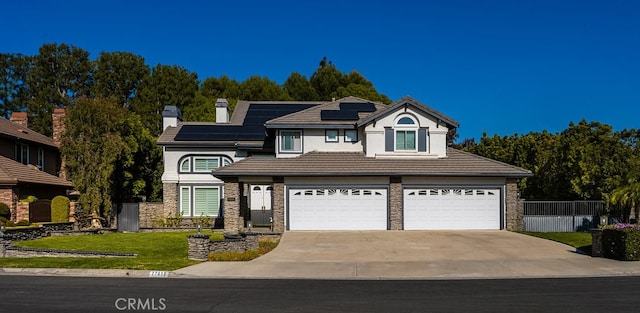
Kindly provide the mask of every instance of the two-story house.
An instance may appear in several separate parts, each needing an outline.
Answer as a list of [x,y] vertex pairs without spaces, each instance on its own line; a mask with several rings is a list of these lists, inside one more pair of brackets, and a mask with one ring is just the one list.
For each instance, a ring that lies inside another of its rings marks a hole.
[[[532,176],[530,171],[448,147],[446,137],[449,130],[458,127],[458,122],[410,97],[403,98],[389,105],[349,97],[326,103],[291,102],[240,102],[231,121],[226,122],[224,116],[216,123],[179,123],[177,119],[170,120],[159,142],[165,148],[165,205],[192,217],[201,214],[224,217],[225,231],[235,232],[249,221],[254,225],[271,225],[275,231],[294,230],[412,230],[435,229],[520,229],[522,225],[522,209],[517,202],[517,183],[520,178]],[[224,100],[216,106],[224,113]]]
[[59,143],[53,139],[59,140],[63,127],[64,109],[56,109],[53,114],[54,126],[54,138],[47,137],[28,128],[27,114],[22,112],[14,112],[9,120],[0,117],[0,202],[7,204],[12,212],[12,218],[15,222],[19,215],[27,218],[29,214],[17,214],[16,210],[19,199],[29,196],[34,196],[40,199],[51,199],[58,195],[66,195],[67,190],[72,189],[72,183],[58,176],[61,169],[61,158],[59,150]]

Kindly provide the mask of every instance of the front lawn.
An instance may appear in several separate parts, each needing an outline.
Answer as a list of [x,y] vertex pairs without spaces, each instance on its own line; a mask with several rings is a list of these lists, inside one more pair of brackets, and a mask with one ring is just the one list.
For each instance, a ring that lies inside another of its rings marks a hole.
[[592,243],[591,234],[587,232],[520,232],[523,234],[551,240],[569,245],[574,247],[587,255],[591,255],[591,247]]
[[[57,236],[28,241],[14,242],[14,246],[28,248],[37,248],[110,252],[135,253],[138,257],[123,257],[109,258],[105,257],[93,258],[68,258],[46,257],[22,258],[0,258],[0,267],[49,268],[75,268],[108,269],[161,270],[174,270],[200,262],[187,259],[188,249],[187,235],[196,233],[192,232],[165,232],[143,233],[117,233],[98,235],[74,236]],[[223,236],[216,233],[211,237]],[[208,231],[203,233],[212,234]]]

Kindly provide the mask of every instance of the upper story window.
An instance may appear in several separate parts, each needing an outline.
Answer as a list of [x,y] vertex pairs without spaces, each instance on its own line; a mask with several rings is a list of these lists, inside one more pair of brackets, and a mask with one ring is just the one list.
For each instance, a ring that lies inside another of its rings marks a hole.
[[417,144],[416,144],[418,125],[414,118],[407,115],[400,117],[397,121],[394,128],[395,134],[395,151],[416,151]]
[[187,156],[183,158],[179,161],[179,172],[184,173],[208,173],[217,168],[231,164],[233,161],[229,157],[225,156],[215,155],[210,156]]
[[280,132],[280,152],[302,152],[302,131],[298,130],[284,130]]
[[328,129],[326,130],[325,131],[325,141],[328,142],[339,142],[339,130],[337,129]]
[[39,170],[44,171],[44,167],[45,153],[44,149],[42,147],[38,147],[37,166]]
[[21,143],[17,143],[16,146],[16,157],[16,161],[21,163],[25,165],[29,165],[29,148],[28,144]]
[[344,141],[347,142],[357,142],[358,140],[358,135],[357,130],[344,130]]

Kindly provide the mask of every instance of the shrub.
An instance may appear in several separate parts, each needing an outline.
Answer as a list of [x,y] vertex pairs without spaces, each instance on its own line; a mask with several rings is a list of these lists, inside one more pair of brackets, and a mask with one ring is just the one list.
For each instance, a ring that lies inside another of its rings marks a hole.
[[19,221],[14,225],[17,226],[29,226],[30,224],[31,223],[27,220],[23,220],[25,219]]
[[34,202],[38,200],[38,198],[32,195],[30,195],[20,199],[20,202],[24,202],[29,203]]
[[8,205],[4,203],[0,203],[0,217],[3,217],[8,220],[11,218],[11,212]]
[[14,222],[10,220],[6,222],[6,227],[14,227],[16,226]]
[[58,223],[67,222],[69,221],[70,199],[64,196],[55,196],[51,202],[51,222]]
[[630,261],[635,261],[640,260],[640,225],[624,224],[607,225],[603,230],[602,237],[603,252],[605,257],[619,260]]

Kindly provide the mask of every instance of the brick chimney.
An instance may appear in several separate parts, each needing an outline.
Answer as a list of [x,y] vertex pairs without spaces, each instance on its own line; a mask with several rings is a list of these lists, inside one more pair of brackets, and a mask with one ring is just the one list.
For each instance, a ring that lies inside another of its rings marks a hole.
[[11,116],[10,117],[10,121],[16,124],[20,125],[25,128],[28,128],[28,116],[26,112],[12,112]]
[[[52,138],[55,143],[59,148],[61,144],[61,138],[65,128],[65,122],[66,110],[63,108],[57,108],[53,110],[52,119],[53,123],[52,128]],[[58,176],[64,179],[67,179],[66,170],[64,159],[62,159],[60,166],[59,174]]]

